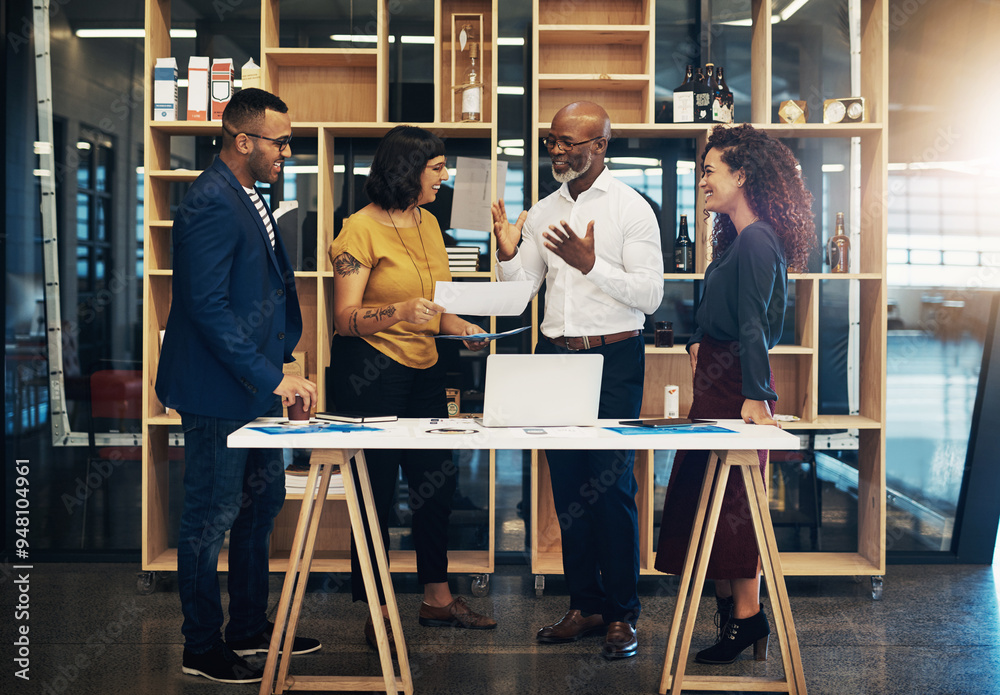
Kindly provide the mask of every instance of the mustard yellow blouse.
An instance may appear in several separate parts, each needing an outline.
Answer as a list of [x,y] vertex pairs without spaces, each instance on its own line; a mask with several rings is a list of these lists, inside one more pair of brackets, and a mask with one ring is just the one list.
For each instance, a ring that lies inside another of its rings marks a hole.
[[[331,261],[346,251],[370,271],[361,306],[375,308],[421,296],[433,300],[435,281],[451,281],[447,254],[438,221],[427,211],[420,209],[420,223],[418,227],[395,228],[384,224],[365,214],[357,213],[346,220],[341,232],[329,247]],[[414,368],[423,369],[433,366],[438,358],[434,336],[439,333],[441,316],[437,315],[430,321],[419,326],[402,321],[384,330],[362,338],[375,348],[398,363]]]

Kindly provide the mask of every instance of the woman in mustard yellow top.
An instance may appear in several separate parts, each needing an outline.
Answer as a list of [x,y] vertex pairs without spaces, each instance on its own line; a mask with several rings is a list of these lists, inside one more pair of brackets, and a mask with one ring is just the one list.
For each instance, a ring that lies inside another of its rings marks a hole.
[[[435,340],[437,334],[469,335],[484,332],[481,328],[447,312],[433,301],[435,282],[451,280],[442,234],[435,217],[418,206],[434,201],[441,183],[448,179],[443,141],[428,131],[411,126],[397,126],[382,139],[375,154],[364,190],[372,202],[349,218],[328,251],[334,267],[334,334],[327,384],[327,409],[411,417],[447,417],[444,365],[439,364]],[[447,529],[458,472],[449,451],[372,450],[365,453],[384,545],[389,545],[388,523],[398,471],[401,467],[408,481],[418,579],[424,586],[424,599],[419,612],[420,625],[494,629],[496,621],[472,611],[462,597],[452,597],[447,582]],[[352,539],[352,584],[354,601],[367,599]],[[370,616],[363,633],[371,646],[376,647],[374,628]],[[482,349],[486,342],[463,341],[472,350]],[[385,614],[381,584],[377,584]]]

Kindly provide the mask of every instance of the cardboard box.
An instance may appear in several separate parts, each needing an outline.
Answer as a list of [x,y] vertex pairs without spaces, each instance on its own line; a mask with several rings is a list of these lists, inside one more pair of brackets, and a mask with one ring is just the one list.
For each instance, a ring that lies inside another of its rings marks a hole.
[[188,77],[187,121],[207,121],[209,110],[209,57],[193,56],[189,58]]
[[176,59],[172,57],[157,58],[154,68],[154,77],[153,100],[154,107],[153,116],[153,121],[172,121],[177,120],[178,97],[177,76],[177,66]]
[[212,62],[211,83],[211,121],[221,121],[223,113],[233,94],[234,69],[232,59],[218,59]]
[[242,67],[241,72],[241,89],[254,88],[261,88],[261,72],[260,67],[256,65],[251,57]]

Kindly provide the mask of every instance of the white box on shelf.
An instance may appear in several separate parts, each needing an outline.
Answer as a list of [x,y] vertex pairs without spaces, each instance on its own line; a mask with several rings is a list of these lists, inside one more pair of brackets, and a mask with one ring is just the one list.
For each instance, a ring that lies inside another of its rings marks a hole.
[[187,121],[207,121],[209,105],[209,58],[205,56],[191,56],[189,60],[188,75]]
[[153,121],[172,121],[177,120],[178,97],[177,76],[177,63],[175,58],[171,57],[157,58],[154,68],[154,81],[153,100],[154,104]]
[[212,64],[211,77],[211,121],[221,121],[223,112],[231,99],[233,92],[234,71],[232,59],[215,59]]

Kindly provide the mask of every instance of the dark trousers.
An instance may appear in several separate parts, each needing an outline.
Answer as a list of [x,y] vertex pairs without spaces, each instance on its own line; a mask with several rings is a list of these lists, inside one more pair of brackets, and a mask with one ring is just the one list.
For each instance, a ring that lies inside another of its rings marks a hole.
[[[635,625],[641,609],[637,591],[639,572],[639,549],[636,496],[638,487],[633,474],[634,451],[545,451],[550,473],[555,508],[560,524],[564,572],[570,595],[570,609],[602,614],[605,622],[622,621]],[[644,371],[644,343],[641,335],[626,340],[580,352],[604,354],[599,417],[621,419],[639,417],[642,398]],[[536,354],[573,354],[543,338],[536,346]]]
[[[226,630],[226,641],[246,639],[265,629],[268,600],[269,542],[275,519],[283,504],[285,495],[283,460],[280,449],[237,449],[227,447],[227,436],[247,423],[243,420],[232,420],[181,413],[185,442],[184,498],[178,540],[178,588],[184,620],[182,626],[186,650],[202,654],[220,641],[223,618],[217,569],[219,555],[226,532],[230,532],[228,564],[229,620]],[[275,404],[266,416],[280,416],[283,410],[276,396]]]
[[[365,456],[384,547],[389,548],[389,520],[400,467],[406,477],[409,490],[409,504],[412,515],[412,534],[417,560],[418,580],[421,584],[447,582],[447,559],[448,525],[458,472],[450,451],[434,450],[365,450]],[[327,374],[327,394],[333,408],[372,414],[394,414],[400,417],[447,417],[444,370],[440,362],[427,369],[414,369],[395,362],[359,338],[334,336],[331,347],[331,367]],[[352,588],[354,600],[367,601],[354,538],[352,538]],[[363,501],[360,501],[381,604],[385,603]],[[359,481],[355,470],[355,485]]]

